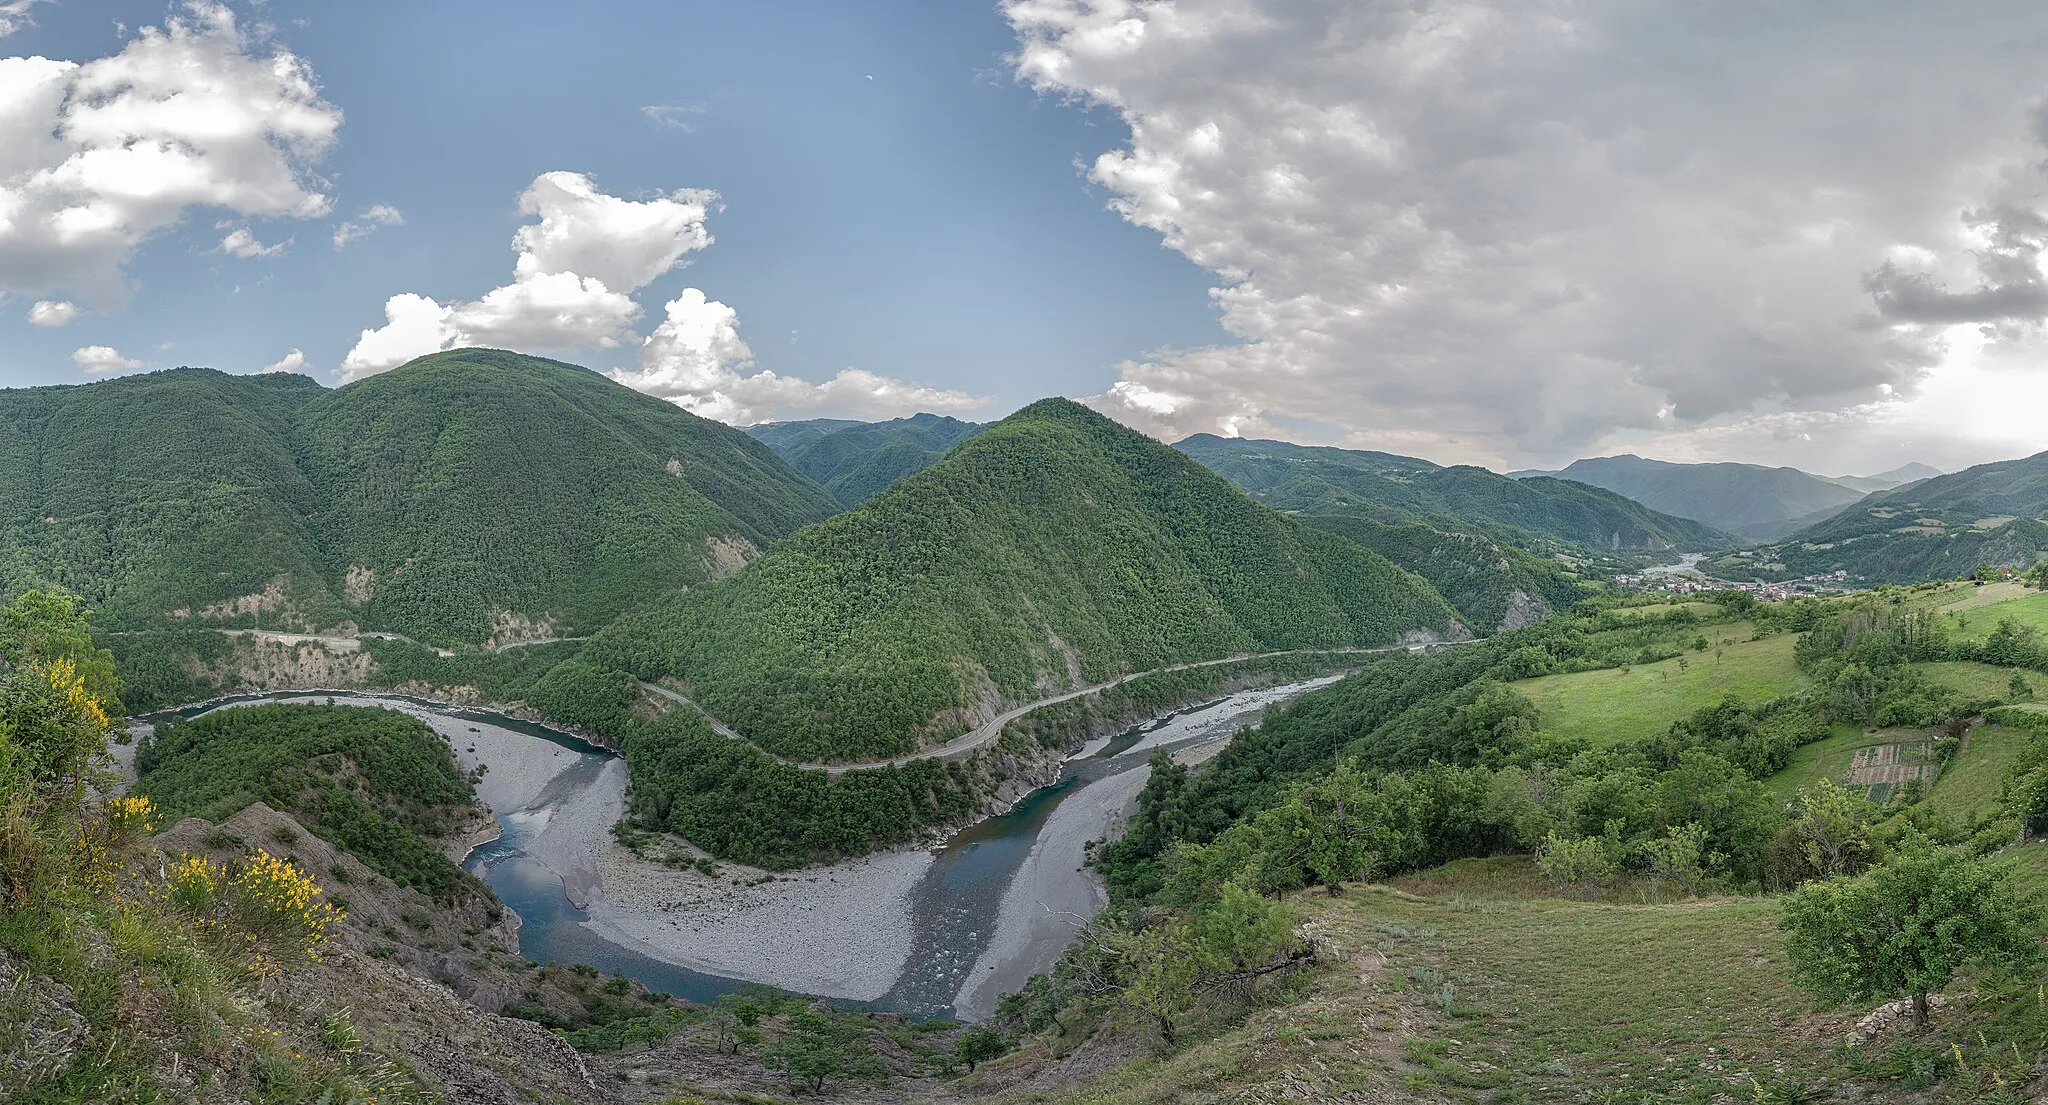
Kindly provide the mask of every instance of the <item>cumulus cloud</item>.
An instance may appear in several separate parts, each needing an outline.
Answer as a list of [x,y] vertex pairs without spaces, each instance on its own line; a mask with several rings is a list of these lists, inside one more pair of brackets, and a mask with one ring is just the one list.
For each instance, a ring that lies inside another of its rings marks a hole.
[[844,369],[822,385],[756,368],[751,349],[739,335],[737,312],[725,304],[711,300],[700,289],[688,288],[664,307],[665,317],[642,343],[639,369],[613,372],[614,379],[642,391],[666,398],[700,415],[738,425],[824,413],[883,420],[918,412],[955,412],[985,407],[991,400],[957,391],[923,387],[858,369]]
[[27,314],[27,321],[36,326],[50,328],[62,327],[75,319],[81,312],[75,304],[65,301],[40,300],[33,304]]
[[34,23],[29,14],[31,8],[44,0],[6,0],[0,3],[0,37],[5,37]]
[[640,343],[638,368],[613,372],[614,379],[713,418],[740,423],[821,411],[888,418],[921,410],[950,411],[981,407],[987,400],[948,390],[926,388],[857,369],[846,369],[821,385],[759,369],[739,333],[737,311],[689,287],[665,305],[664,317],[643,340],[633,331],[642,307],[630,296],[714,241],[704,222],[719,197],[711,191],[684,189],[635,201],[603,193],[587,175],[559,171],[542,174],[520,197],[519,211],[536,219],[514,233],[514,280],[474,300],[445,303],[414,292],[387,299],[384,325],[363,331],[341,366],[343,383],[381,372],[420,356],[465,345],[552,351]]
[[413,292],[393,296],[385,303],[386,326],[365,331],[341,365],[344,382],[381,372],[418,356],[467,344],[556,351],[591,346],[608,349],[634,338],[630,328],[642,311],[629,295],[713,240],[704,226],[707,205],[716,201],[715,193],[688,189],[637,201],[606,195],[584,174],[551,171],[538,177],[520,196],[519,211],[538,220],[516,231],[514,280],[473,301],[444,304]]
[[266,244],[257,239],[250,228],[238,227],[225,236],[218,247],[219,251],[244,259],[279,255],[284,252],[289,242]]
[[399,210],[389,204],[377,204],[369,208],[354,220],[345,220],[336,227],[332,237],[333,247],[338,250],[344,248],[352,242],[368,235],[380,226],[403,225],[405,220]]
[[1236,344],[1158,351],[1126,364],[1097,406],[1168,438],[1195,431],[1269,433],[1310,421],[1355,444],[1399,441],[1431,456],[1496,462],[1564,458],[1629,435],[1662,439],[1750,419],[1815,413],[1823,436],[1912,397],[1949,363],[1944,322],[2009,324],[2048,312],[2039,269],[2042,116],[2036,116],[2048,8],[2001,5],[1963,11],[1884,2],[1791,17],[1771,9],[1690,4],[1484,0],[1007,0],[1002,9],[1019,37],[1013,70],[1038,91],[1118,111],[1131,137],[1089,166],[1115,211],[1217,276],[1213,298]]
[[142,362],[125,357],[117,349],[104,345],[90,345],[75,350],[70,356],[74,364],[88,374],[100,374],[142,367]]
[[304,373],[308,370],[305,356],[299,348],[292,348],[284,356],[260,369],[257,374],[292,373]]
[[141,242],[179,223],[190,207],[221,208],[245,217],[320,217],[330,205],[310,167],[333,145],[342,113],[322,99],[311,66],[296,56],[241,29],[223,4],[190,0],[160,28],[143,28],[116,54],[80,64],[37,57],[0,58],[0,289],[31,294],[68,290],[103,308],[120,305],[128,293],[123,267]]

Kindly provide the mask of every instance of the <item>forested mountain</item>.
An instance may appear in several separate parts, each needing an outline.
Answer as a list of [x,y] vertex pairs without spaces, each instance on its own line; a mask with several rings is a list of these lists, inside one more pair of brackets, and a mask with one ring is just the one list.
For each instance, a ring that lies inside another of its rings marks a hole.
[[1048,399],[1024,408],[861,506],[793,536],[735,577],[624,618],[591,642],[591,657],[647,677],[677,676],[720,718],[762,746],[793,756],[853,758],[893,753],[951,736],[1006,703],[1168,664],[1262,651],[1393,642],[1410,630],[1459,633],[1454,611],[1431,586],[1370,551],[1267,510],[1176,451],[1065,399]]
[[1389,523],[1423,521],[1442,529],[1486,529],[1491,535],[1533,545],[1563,542],[1604,550],[1701,550],[1727,546],[1729,536],[1699,522],[1669,516],[1605,490],[1551,478],[1511,479],[1481,468],[1467,466],[1441,467],[1428,461],[1382,453],[1297,445],[1279,441],[1228,439],[1202,433],[1174,446],[1276,509],[1318,515],[1351,514]]
[[1807,574],[1843,570],[1859,580],[1900,582],[1966,576],[1981,562],[1998,567],[2028,568],[2048,552],[2048,453],[1982,465],[1953,474],[1937,476],[1870,497],[1820,523],[1797,532],[1776,548],[1757,551],[1746,563],[1727,566],[1767,576]]
[[441,353],[333,391],[299,375],[231,376],[205,369],[181,369],[78,386],[0,391],[0,592],[58,584],[85,597],[101,611],[102,626],[247,625],[308,630],[354,624],[444,644],[593,629],[632,603],[733,571],[761,546],[834,511],[825,492],[746,435],[567,364],[494,351]]
[[901,478],[923,470],[960,442],[986,428],[982,425],[922,412],[910,417],[874,423],[829,419],[756,425],[747,431],[794,465],[801,472],[826,487],[843,506],[854,506]]
[[1519,627],[1566,608],[1587,595],[1588,585],[1556,560],[1542,557],[1481,534],[1449,532],[1418,522],[1387,524],[1354,515],[1302,516],[1302,523],[1344,536],[1429,581],[1476,631],[1490,632]]
[[1554,474],[1560,478],[1607,489],[1661,512],[1706,523],[1739,536],[1760,539],[1783,537],[1818,513],[1844,508],[1883,482],[1871,477],[1849,484],[1788,467],[1771,468],[1753,464],[1731,463],[1682,464],[1623,455],[1579,460]]
[[79,386],[0,391],[0,592],[11,594],[48,585],[60,586],[91,599],[103,624],[209,614],[209,608],[262,591],[274,580],[286,580],[288,602],[300,609],[340,617],[340,581],[330,577],[309,520],[322,509],[322,498],[297,465],[290,439],[297,413],[323,389],[305,376],[290,374],[236,377],[208,370],[181,369]]

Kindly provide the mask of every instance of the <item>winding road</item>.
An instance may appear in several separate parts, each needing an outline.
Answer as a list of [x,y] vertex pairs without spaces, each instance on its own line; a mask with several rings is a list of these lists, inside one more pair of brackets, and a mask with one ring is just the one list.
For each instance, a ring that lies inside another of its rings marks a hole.
[[[1093,694],[1139,678],[1160,673],[1292,655],[1366,654],[1426,650],[1473,643],[1477,641],[1459,641],[1325,649],[1302,649],[1242,655],[1179,664],[1128,674],[1119,678],[1026,703],[1007,710],[965,734],[930,749],[882,760],[827,764],[795,760],[761,750],[783,764],[837,777],[849,771],[877,769],[928,759],[953,760],[963,758],[999,737],[1008,723],[1037,709]],[[643,691],[694,709],[708,721],[712,729],[728,739],[752,742],[719,719],[701,704],[668,687],[643,681],[639,684]]]

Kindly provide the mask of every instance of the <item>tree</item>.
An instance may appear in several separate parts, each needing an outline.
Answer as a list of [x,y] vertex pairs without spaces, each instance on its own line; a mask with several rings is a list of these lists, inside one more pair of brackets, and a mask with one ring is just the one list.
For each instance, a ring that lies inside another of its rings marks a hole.
[[1867,863],[1872,851],[1868,830],[1873,808],[1867,800],[1828,779],[1823,779],[1813,787],[1802,789],[1792,803],[1789,831],[1798,844],[1806,869],[1814,878],[1829,879],[1858,871]]
[[1614,865],[1605,841],[1597,837],[1572,837],[1551,831],[1539,849],[1537,861],[1539,870],[1556,882],[1561,892],[1572,892],[1582,889],[1589,889],[1596,883],[1612,876]]
[[2007,873],[1961,852],[1923,845],[1910,846],[1895,858],[1860,875],[1810,882],[1786,897],[1782,922],[1796,983],[1831,1005],[1859,999],[1910,997],[1916,1026],[1927,1023],[1928,994],[1946,985],[1959,969],[1976,966],[2010,970],[2037,962],[2043,913],[2040,902],[2010,885]]
[[1008,1050],[1008,1042],[998,1031],[986,1026],[977,1026],[966,1031],[956,1040],[955,1057],[972,1073],[979,1063],[998,1058]]
[[762,1050],[764,1064],[784,1071],[793,1087],[806,1087],[814,1092],[822,1090],[828,1080],[837,1077],[883,1078],[887,1072],[867,1043],[866,1034],[855,1019],[812,1008],[791,1015],[783,1037]]
[[1710,858],[1705,848],[1706,830],[1697,824],[1688,824],[1672,827],[1664,836],[1644,842],[1638,849],[1646,871],[1654,880],[1677,882],[1687,894],[1695,893],[1706,872]]
[[1205,970],[1201,944],[1184,920],[1170,917],[1142,929],[1116,928],[1104,932],[1123,983],[1117,1000],[1154,1020],[1168,1045],[1175,1041],[1180,1021],[1195,1005],[1195,987]]

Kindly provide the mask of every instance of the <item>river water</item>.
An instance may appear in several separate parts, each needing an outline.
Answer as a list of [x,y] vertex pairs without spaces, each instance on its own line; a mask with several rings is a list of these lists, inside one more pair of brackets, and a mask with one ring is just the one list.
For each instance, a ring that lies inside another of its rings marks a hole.
[[[1222,742],[1272,704],[1335,680],[1325,677],[1283,687],[1239,693],[1155,719],[1085,748],[1067,762],[1058,783],[1032,793],[1010,811],[962,830],[940,848],[910,894],[911,952],[893,987],[865,1007],[922,1016],[987,1015],[995,996],[1054,963],[1073,933],[1073,920],[1093,913],[1103,902],[1095,878],[1080,869],[1082,847],[1120,823],[1147,775],[1150,752],[1163,747],[1183,756]],[[522,919],[521,950],[538,962],[582,963],[632,977],[653,989],[703,1003],[748,984],[745,980],[686,969],[600,935],[562,874],[529,850],[561,805],[585,797],[616,756],[569,734],[534,722],[409,697],[347,693],[311,695],[299,692],[237,697],[173,712],[180,717],[252,702],[321,701],[399,709],[429,722],[446,736],[467,768],[479,742],[497,742],[494,769],[504,772],[504,742],[530,742],[522,757],[549,756],[547,779],[537,792],[497,796],[493,809],[518,808],[499,817],[501,837],[474,849],[463,863]],[[479,792],[518,786],[487,774]]]

